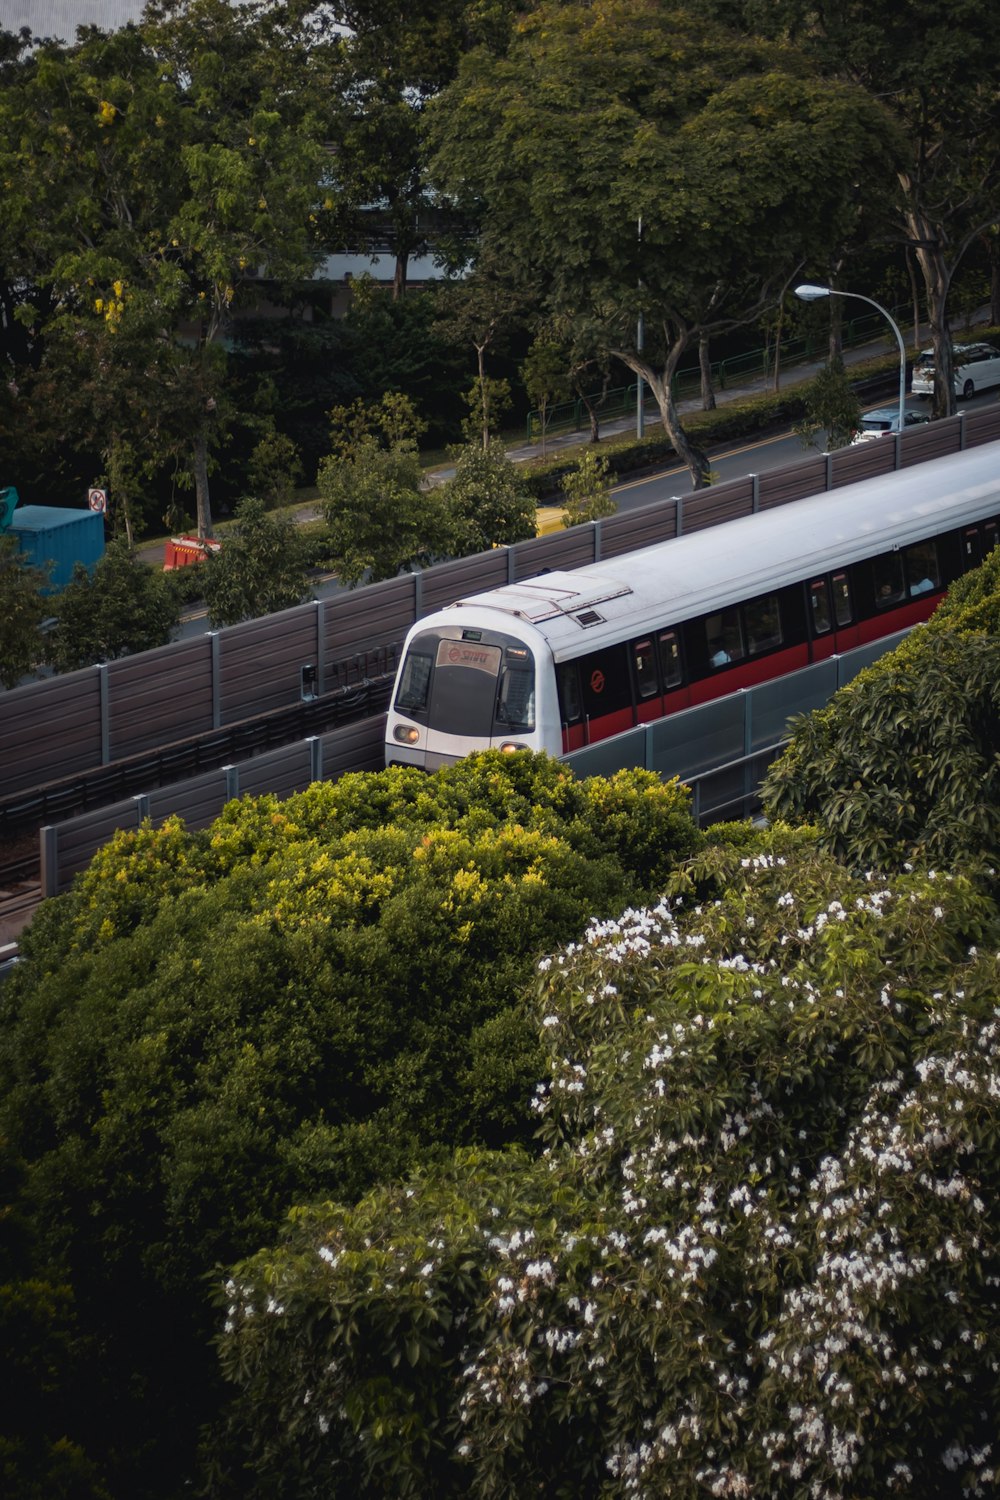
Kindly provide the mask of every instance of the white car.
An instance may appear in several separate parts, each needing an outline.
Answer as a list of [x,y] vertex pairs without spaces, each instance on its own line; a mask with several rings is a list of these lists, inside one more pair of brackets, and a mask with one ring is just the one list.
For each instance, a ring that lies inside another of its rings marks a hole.
[[[977,392],[1000,384],[1000,351],[988,343],[954,344],[953,353],[954,377],[953,385],[955,397],[970,400]],[[933,348],[921,351],[914,365],[911,381],[911,395],[933,396],[935,364]]]
[[[899,430],[899,409],[898,405],[875,409],[863,415],[858,428],[851,439],[851,445],[855,445],[873,440],[887,434],[893,434]],[[925,424],[931,419],[926,411],[914,408],[904,408],[904,431],[913,426]]]

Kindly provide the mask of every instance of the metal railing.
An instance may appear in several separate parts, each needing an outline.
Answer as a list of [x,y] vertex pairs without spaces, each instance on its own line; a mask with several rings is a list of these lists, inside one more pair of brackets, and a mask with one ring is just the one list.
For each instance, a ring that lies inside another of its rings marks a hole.
[[[780,343],[780,350],[773,344],[711,363],[710,378],[714,391],[723,391],[744,380],[772,376],[779,361],[781,369],[791,368],[816,358],[826,346],[825,340],[819,340],[813,335],[798,335]],[[582,431],[590,425],[587,402],[581,397],[554,405],[546,411],[544,428],[546,437],[569,431]],[[637,382],[629,384],[587,398],[603,422],[634,414],[637,402]],[[844,323],[842,331],[843,348],[853,348],[875,340],[885,329],[885,319],[878,314],[865,313]],[[695,366],[677,371],[672,384],[675,401],[697,398],[701,391],[701,367]],[[542,415],[538,409],[528,413],[526,421],[526,442],[540,441],[542,434]],[[893,309],[893,317],[903,328],[912,326],[912,308]],[[652,415],[659,414],[655,401],[647,394],[643,408]]]

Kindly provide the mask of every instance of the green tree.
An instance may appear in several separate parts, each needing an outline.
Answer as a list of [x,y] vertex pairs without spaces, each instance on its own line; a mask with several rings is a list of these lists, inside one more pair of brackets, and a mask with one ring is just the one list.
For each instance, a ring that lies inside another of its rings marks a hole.
[[533,537],[536,531],[536,503],[499,439],[493,438],[486,450],[476,441],[455,451],[456,471],[442,494],[447,508],[451,549],[459,556],[483,551]]
[[821,431],[825,436],[825,447],[830,450],[846,446],[850,441],[860,422],[861,409],[858,398],[845,371],[842,360],[832,361],[823,368],[811,383],[805,395],[805,421],[794,429],[802,438],[805,446],[812,446]]
[[262,500],[250,496],[239,503],[234,524],[226,533],[219,552],[209,557],[203,566],[204,594],[212,627],[217,628],[292,607],[310,597],[305,545],[293,517],[268,514]]
[[616,513],[617,503],[611,493],[611,474],[608,459],[588,448],[583,451],[574,468],[567,473],[562,482],[564,504],[563,523],[568,527],[596,521]]
[[421,565],[446,549],[448,533],[446,509],[438,492],[424,487],[416,436],[421,427],[411,402],[401,395],[387,395],[379,404],[369,405],[359,399],[350,408],[338,408],[331,414],[333,451],[321,462],[317,478],[329,540],[329,558],[341,581],[350,585],[392,577],[412,566]]
[[541,453],[544,458],[550,408],[553,403],[565,398],[569,389],[569,378],[566,353],[555,340],[540,335],[534,341],[521,367],[521,376],[527,395],[538,411],[541,437]]
[[[480,51],[463,57],[457,80],[428,106],[431,171],[441,188],[483,221],[483,247],[517,279],[543,273],[546,311],[602,327],[604,348],[649,384],[670,438],[700,486],[709,467],[680,424],[671,386],[680,358],[693,340],[751,318],[773,298],[803,254],[841,240],[858,220],[854,189],[882,191],[891,165],[889,116],[861,89],[820,77],[797,50],[757,40],[698,14],[613,0],[603,6],[541,5],[523,19],[503,57]],[[639,313],[644,317],[646,353],[635,348]]]
[[44,575],[27,564],[19,548],[16,538],[8,534],[0,534],[0,614],[4,622],[0,655],[0,684],[10,689],[30,672],[43,655],[43,640],[39,627],[49,611],[41,591],[46,581]]
[[56,624],[45,640],[45,658],[61,673],[167,644],[178,621],[178,601],[163,573],[138,560],[124,537],[113,538],[91,574],[81,563],[75,567],[72,579],[52,603]]
[[972,0],[963,6],[959,22],[949,0],[929,0],[925,5],[898,7],[889,0],[823,0],[818,4],[794,4],[774,12],[778,23],[788,22],[833,76],[851,78],[892,114],[905,147],[898,162],[894,181],[881,206],[883,223],[887,218],[920,267],[935,353],[935,415],[954,412],[953,365],[947,301],[958,269],[979,236],[995,224],[997,194],[1000,187],[1000,132],[995,104],[995,81],[1000,63],[1000,45],[992,7],[987,0]]
[[747,829],[678,870],[660,904],[594,923],[582,941],[541,962],[535,1015],[547,1056],[547,1082],[537,1096],[545,1158],[462,1153],[357,1203],[296,1209],[279,1243],[233,1269],[223,1291],[222,1364],[234,1387],[233,1436],[263,1490],[293,1476],[295,1493],[578,1496],[861,1495],[904,1493],[924,1499],[993,1487],[995,1262],[1000,1244],[997,1153],[997,909],[970,874],[855,875],[781,828],[754,839]]
[[[258,4],[234,8],[223,0],[190,0],[184,4],[149,8],[142,23],[106,35],[91,27],[70,47],[47,43],[26,54],[0,98],[0,167],[5,183],[5,244],[10,265],[51,296],[45,325],[63,350],[75,339],[92,372],[92,433],[142,434],[148,455],[175,463],[196,494],[199,534],[210,535],[209,470],[230,418],[223,392],[226,358],[223,342],[239,294],[255,285],[262,265],[275,280],[308,275],[319,252],[316,210],[326,162],[321,92],[314,88],[310,52],[289,11]],[[21,315],[40,325],[45,301],[40,298]]]
[[335,1193],[351,1198],[449,1144],[531,1139],[530,1099],[542,1058],[522,997],[537,955],[579,934],[592,911],[614,909],[658,888],[675,863],[699,843],[684,790],[641,771],[580,783],[556,760],[492,753],[433,776],[401,769],[317,785],[283,803],[272,797],[232,803],[209,830],[186,833],[175,820],[110,842],[68,895],[42,907],[22,940],[24,961],[0,992],[0,1131],[24,1170],[15,1205],[38,1243],[35,1263],[72,1289],[83,1362],[66,1388],[87,1394],[89,1451],[103,1458],[112,1494],[175,1494],[194,1476],[194,1436],[217,1409],[209,1345],[208,1273],[272,1238],[289,1204]]

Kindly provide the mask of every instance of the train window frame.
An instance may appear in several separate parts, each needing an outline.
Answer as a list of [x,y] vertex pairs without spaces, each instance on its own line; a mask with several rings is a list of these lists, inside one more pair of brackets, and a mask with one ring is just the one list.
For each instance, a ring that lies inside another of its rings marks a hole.
[[741,606],[737,604],[724,607],[704,616],[701,621],[707,662],[710,671],[717,671],[744,660],[746,653],[743,631]]
[[[660,680],[664,692],[680,687],[684,681],[684,668],[682,655],[680,630],[670,627],[656,632],[656,651]],[[664,641],[672,641],[673,650],[668,655],[664,647]],[[666,666],[666,660],[672,660],[675,665],[673,670],[668,673]]]
[[940,590],[942,574],[939,552],[934,537],[908,545],[903,550],[904,568],[907,581],[908,597],[912,599]]
[[[661,694],[660,674],[654,637],[650,636],[629,642],[630,662],[634,680],[637,701],[644,702]],[[648,665],[641,665],[641,659],[645,660]]]
[[901,554],[895,550],[876,555],[870,559],[870,566],[872,582],[872,594],[876,610],[881,611],[896,607],[907,599],[902,559]]
[[[834,623],[830,582],[826,576],[812,579],[806,584],[810,604],[809,621],[811,632],[814,638],[828,635],[833,631]],[[816,603],[818,597],[822,599],[825,615],[824,621],[820,621],[817,614]]]
[[[758,657],[780,648],[784,644],[785,634],[783,626],[780,594],[776,592],[757,596],[744,604],[742,611],[746,654],[751,657]],[[752,613],[759,609],[772,614],[776,624],[776,629],[764,634],[758,639],[752,622]]]
[[[847,569],[840,569],[830,575],[831,590],[833,602],[833,612],[836,629],[841,629],[851,625],[856,619],[850,573]],[[838,584],[843,587],[838,589]]]
[[[394,709],[401,714],[412,716],[427,713],[430,696],[430,691],[434,668],[434,654],[411,647],[406,654],[393,702]],[[423,696],[422,701],[403,702],[402,696],[407,680],[407,676],[412,664],[418,661],[426,662],[426,670],[423,682]]]
[[[557,698],[559,706],[561,722],[565,728],[583,721],[583,702],[578,661],[574,659],[556,663]],[[568,702],[570,695],[564,689],[568,685],[575,699],[575,705]],[[575,712],[570,712],[575,706]]]
[[[505,660],[499,674],[494,713],[494,724],[504,732],[528,734],[534,732],[536,720],[536,690],[534,662],[516,662],[512,664]],[[526,696],[527,714],[517,718],[505,716],[501,711],[506,702],[509,686],[517,678],[527,678],[529,686]]]

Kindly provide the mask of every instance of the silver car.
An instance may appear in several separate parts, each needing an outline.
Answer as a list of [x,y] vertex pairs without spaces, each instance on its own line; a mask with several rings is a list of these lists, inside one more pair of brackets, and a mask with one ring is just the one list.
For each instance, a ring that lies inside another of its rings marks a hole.
[[[898,405],[876,409],[862,415],[860,423],[851,440],[852,445],[864,443],[899,430],[899,409]],[[926,424],[930,419],[929,414],[924,410],[909,407],[904,409],[904,431],[914,426]]]

